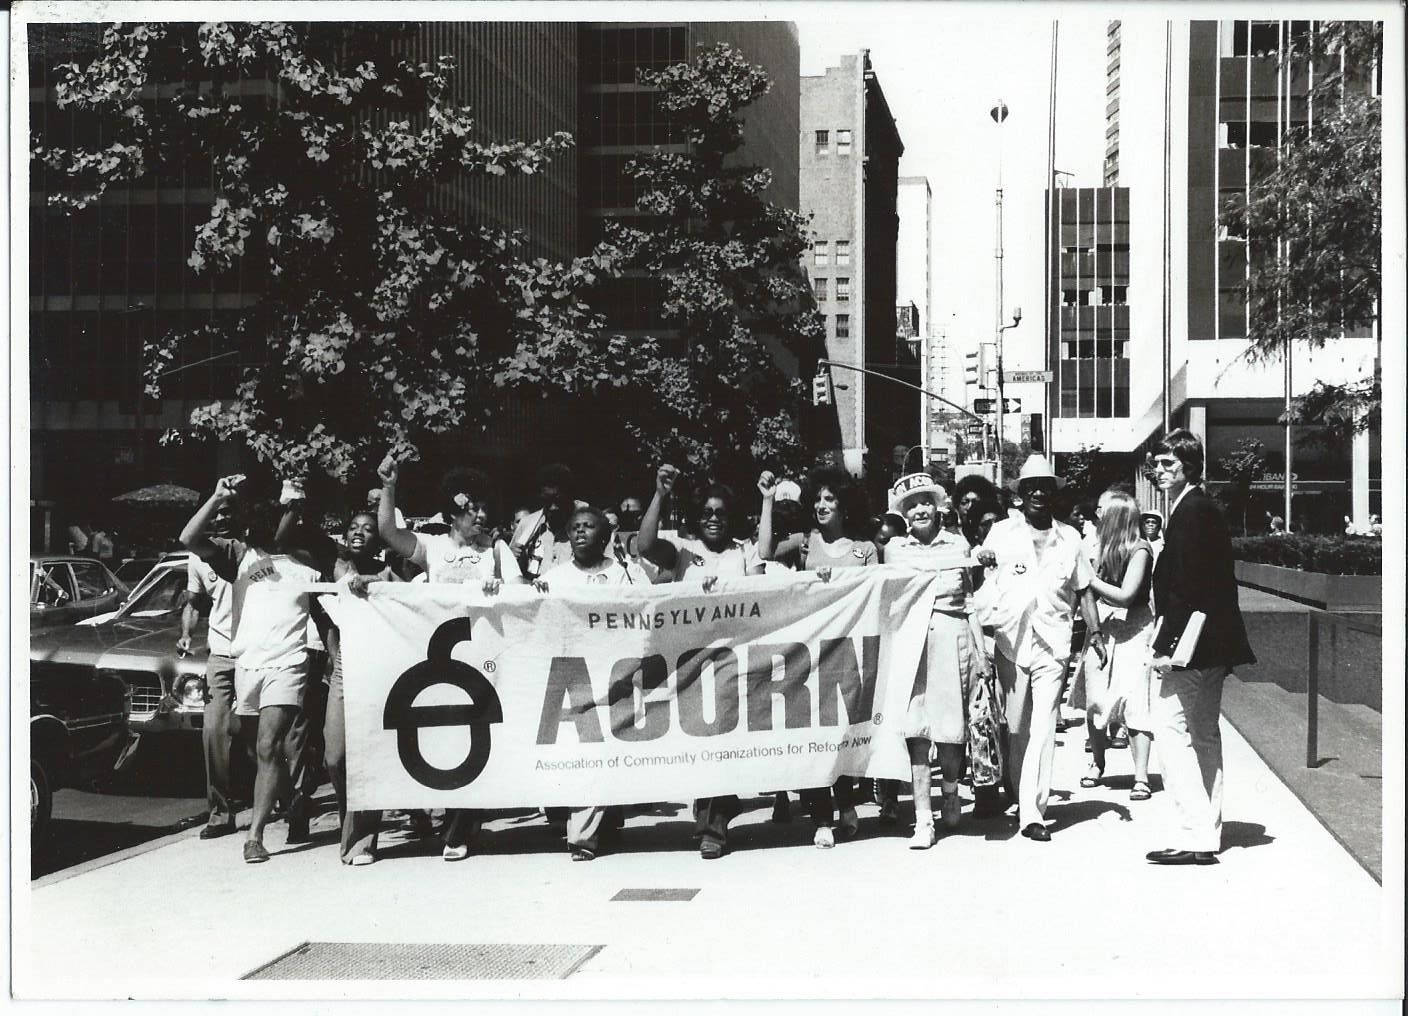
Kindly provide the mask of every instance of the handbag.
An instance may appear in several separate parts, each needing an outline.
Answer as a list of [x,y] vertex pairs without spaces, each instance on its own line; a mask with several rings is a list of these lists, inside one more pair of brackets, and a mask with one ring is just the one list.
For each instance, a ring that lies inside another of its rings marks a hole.
[[996,676],[990,671],[981,675],[974,683],[970,697],[967,734],[970,776],[974,787],[996,786],[1001,782],[1004,769],[1001,729],[1002,723],[995,686]]

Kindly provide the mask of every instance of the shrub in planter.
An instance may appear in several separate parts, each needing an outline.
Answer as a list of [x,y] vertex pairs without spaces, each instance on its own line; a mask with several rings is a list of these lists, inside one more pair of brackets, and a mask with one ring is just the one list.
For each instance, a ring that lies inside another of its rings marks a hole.
[[1300,570],[1342,575],[1382,575],[1382,541],[1376,538],[1298,534],[1232,538],[1234,558],[1252,563],[1268,564]]

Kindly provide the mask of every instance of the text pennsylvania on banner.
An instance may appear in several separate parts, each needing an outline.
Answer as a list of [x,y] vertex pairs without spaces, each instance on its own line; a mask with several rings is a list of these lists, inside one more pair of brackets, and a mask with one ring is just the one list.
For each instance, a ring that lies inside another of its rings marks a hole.
[[524,587],[507,588],[491,599],[472,586],[376,583],[365,600],[346,594],[322,599],[342,633],[350,804],[354,809],[606,805],[828,786],[841,774],[907,779],[909,771],[901,727],[928,628],[934,576],[882,567],[836,571],[830,583],[809,575],[721,580],[711,593],[683,583],[541,594]]

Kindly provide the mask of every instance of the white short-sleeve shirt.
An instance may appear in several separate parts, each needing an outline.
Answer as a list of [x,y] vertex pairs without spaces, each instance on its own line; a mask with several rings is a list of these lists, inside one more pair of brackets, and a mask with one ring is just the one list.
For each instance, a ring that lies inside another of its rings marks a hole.
[[192,594],[202,594],[210,598],[211,604],[208,619],[207,643],[211,654],[228,657],[231,652],[231,641],[233,633],[233,588],[231,583],[220,577],[209,564],[193,554],[187,560],[187,591]]
[[1079,595],[1093,579],[1093,571],[1085,553],[1079,532],[1057,521],[1047,530],[1034,529],[1024,518],[999,521],[993,525],[983,545],[997,556],[996,573],[986,581],[997,583],[992,595],[998,606],[993,620],[998,651],[1023,667],[1047,658],[1064,663],[1069,657],[1074,613]]

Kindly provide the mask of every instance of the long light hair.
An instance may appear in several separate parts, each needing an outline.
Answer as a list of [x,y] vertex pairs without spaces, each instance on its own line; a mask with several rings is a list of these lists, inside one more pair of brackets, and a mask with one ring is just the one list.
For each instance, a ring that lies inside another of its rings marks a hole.
[[1139,508],[1135,498],[1120,489],[1108,489],[1100,496],[1100,511],[1097,526],[1098,552],[1096,561],[1097,573],[1104,581],[1117,584],[1121,583],[1131,555],[1142,538],[1139,527]]

